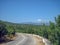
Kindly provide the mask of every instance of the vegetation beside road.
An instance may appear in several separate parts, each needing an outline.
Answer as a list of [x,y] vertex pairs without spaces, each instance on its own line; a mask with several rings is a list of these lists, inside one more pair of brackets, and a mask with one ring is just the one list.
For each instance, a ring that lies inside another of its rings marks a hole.
[[[52,22],[50,20],[49,25],[46,25],[43,23],[43,25],[31,25],[31,24],[16,24],[16,23],[10,23],[10,22],[7,22],[0,20],[0,32],[2,32],[0,35],[0,38],[4,37],[5,35],[8,35],[8,36],[13,35],[14,36],[15,35],[15,32],[20,32],[20,33],[29,33],[29,34],[36,34],[46,38],[51,41],[51,43],[53,43],[53,45],[60,45],[60,15],[58,15],[57,17],[55,17],[55,23]],[[1,26],[1,24],[6,26]],[[4,33],[3,32],[4,32]],[[3,34],[3,35],[2,35]]]
[[5,24],[0,22],[0,43],[8,42],[9,41],[14,40],[15,35],[15,31],[14,31],[11,33],[9,33],[7,29]]

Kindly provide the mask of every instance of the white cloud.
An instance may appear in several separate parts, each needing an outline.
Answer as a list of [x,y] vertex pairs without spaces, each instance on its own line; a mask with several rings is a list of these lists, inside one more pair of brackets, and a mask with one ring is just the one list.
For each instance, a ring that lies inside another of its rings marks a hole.
[[48,20],[43,19],[45,20],[42,19],[37,19],[37,22],[40,22],[45,23],[50,21]]
[[41,22],[43,20],[41,19],[37,19],[38,22]]

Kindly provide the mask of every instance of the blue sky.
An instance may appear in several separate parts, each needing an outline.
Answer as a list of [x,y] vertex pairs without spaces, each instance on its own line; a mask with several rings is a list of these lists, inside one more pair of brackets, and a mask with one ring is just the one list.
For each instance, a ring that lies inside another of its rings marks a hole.
[[60,15],[60,1],[58,0],[0,0],[0,20],[2,20],[12,22],[18,23],[25,22],[39,22],[44,21],[48,22],[50,19],[50,21],[54,21],[54,17],[56,17],[59,13]]

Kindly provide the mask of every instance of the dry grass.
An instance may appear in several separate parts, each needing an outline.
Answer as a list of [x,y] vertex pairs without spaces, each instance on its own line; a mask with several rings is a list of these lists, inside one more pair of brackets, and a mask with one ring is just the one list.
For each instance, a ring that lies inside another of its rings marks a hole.
[[45,45],[45,42],[44,44],[42,38],[40,38],[36,36],[32,37],[35,39],[37,43],[35,44],[38,45]]

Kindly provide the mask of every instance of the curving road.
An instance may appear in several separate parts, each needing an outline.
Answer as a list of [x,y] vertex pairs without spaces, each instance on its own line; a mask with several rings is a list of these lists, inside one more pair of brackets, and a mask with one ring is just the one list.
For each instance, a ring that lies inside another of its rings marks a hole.
[[[32,36],[34,35],[31,34],[27,34],[17,33],[17,38],[13,41],[3,44],[4,45],[36,45],[36,40],[32,38],[34,37]],[[42,37],[43,41],[45,44],[46,45],[53,45],[50,43],[51,42],[46,39]],[[41,38],[40,36],[36,35],[35,34],[34,36],[38,36],[36,37]]]
[[35,45],[35,42],[32,36],[30,35],[22,34],[18,34],[18,36],[15,40],[4,44],[5,45]]

